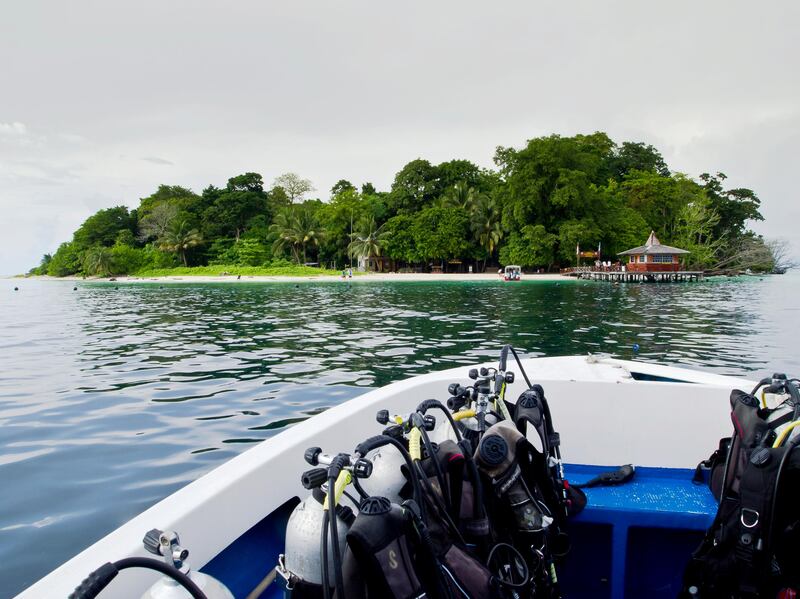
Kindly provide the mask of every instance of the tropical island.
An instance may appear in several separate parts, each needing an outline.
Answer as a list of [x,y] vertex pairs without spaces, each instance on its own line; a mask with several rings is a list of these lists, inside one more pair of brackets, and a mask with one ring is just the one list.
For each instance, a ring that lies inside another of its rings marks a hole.
[[697,180],[670,170],[657,148],[640,142],[615,142],[604,132],[566,137],[555,135],[530,139],[523,148],[497,147],[494,157],[495,169],[484,169],[467,160],[455,159],[435,165],[421,158],[407,163],[396,175],[389,191],[379,191],[369,181],[357,186],[343,178],[332,187],[328,201],[310,197],[315,190],[311,182],[291,172],[277,177],[269,188],[260,174],[251,172],[231,177],[222,188],[211,184],[199,193],[177,185],[162,185],[133,209],[121,205],[100,210],[88,218],[52,255],[47,253],[29,274],[58,277],[131,275],[141,277],[206,275],[335,276],[345,268],[384,272],[495,272],[498,264],[517,264],[536,271],[553,272],[576,263],[576,246],[602,248],[602,257],[616,259],[618,253],[638,245],[653,230],[664,243],[686,249],[683,267],[714,272],[768,272],[781,267],[785,245],[764,239],[748,228],[748,221],[762,220],[759,197],[749,188],[726,188],[724,173],[701,174]]

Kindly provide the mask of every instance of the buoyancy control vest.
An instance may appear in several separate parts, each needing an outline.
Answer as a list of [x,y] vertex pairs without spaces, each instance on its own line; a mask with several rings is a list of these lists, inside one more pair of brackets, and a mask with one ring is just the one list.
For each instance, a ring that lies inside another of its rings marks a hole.
[[517,430],[513,423],[501,421],[488,429],[481,440],[476,455],[476,462],[487,480],[487,501],[489,512],[493,514],[493,526],[499,538],[507,538],[522,554],[528,564],[532,586],[536,597],[560,597],[555,567],[555,557],[562,552],[555,522],[554,512],[560,505],[541,489],[550,487],[550,481],[539,478],[542,469],[534,466],[531,460],[535,450],[525,436]]
[[680,597],[704,599],[710,598],[789,597],[800,588],[800,511],[796,499],[800,486],[800,451],[795,451],[800,437],[794,437],[783,443],[776,429],[784,427],[787,421],[782,415],[795,411],[793,404],[775,409],[763,409],[755,396],[735,389],[731,394],[731,417],[735,430],[730,440],[723,439],[717,452],[726,453],[724,461],[719,454],[710,458],[710,485],[719,499],[719,507],[713,523],[686,568]]
[[535,383],[520,395],[512,413],[516,428],[524,436],[534,433],[538,438],[540,450],[533,446],[529,452],[530,468],[534,471],[534,475],[548,504],[553,507],[553,516],[558,527],[563,531],[567,517],[579,513],[586,506],[586,497],[582,490],[570,486],[564,477],[560,448],[560,434],[555,431],[548,403],[542,387]]
[[[419,565],[426,566],[426,561],[418,541],[414,537],[415,533],[409,517],[400,506],[393,504],[385,497],[368,497],[361,501],[359,514],[347,534],[348,550],[345,555],[343,567],[346,599],[357,599],[361,597],[383,597],[399,599],[410,599],[425,596],[423,581],[426,577],[419,569]],[[429,571],[428,582],[436,575]]]
[[426,454],[420,465],[427,478],[424,488],[434,496],[430,498],[440,512],[448,512],[443,517],[448,517],[466,543],[486,549],[490,540],[490,524],[483,504],[482,485],[476,468],[473,473],[469,463],[469,456],[465,455],[464,448],[449,440],[445,440],[435,445],[433,455]]
[[412,499],[399,506],[382,497],[370,497],[361,501],[361,509],[347,535],[348,550],[344,556],[345,599],[380,598],[409,599],[423,597],[450,599],[487,599],[505,596],[502,585],[483,564],[464,546],[453,539],[437,502],[432,501],[427,491],[424,499],[428,525],[422,518],[417,504]]
[[[345,591],[346,599],[364,597],[423,597],[471,599],[486,599],[503,596],[500,583],[475,555],[461,542],[459,531],[441,498],[441,485],[434,483],[421,462],[438,459],[459,461],[458,445],[445,443],[440,446],[429,445],[427,452],[414,459],[404,452],[408,461],[404,473],[409,477],[411,497],[398,506],[385,498],[370,497],[362,500],[359,513],[347,535],[348,551],[344,557],[343,571],[349,582]],[[357,452],[363,455],[367,448],[381,444],[380,438],[371,438]],[[458,478],[454,472],[453,487]],[[446,479],[445,487],[451,486]]]

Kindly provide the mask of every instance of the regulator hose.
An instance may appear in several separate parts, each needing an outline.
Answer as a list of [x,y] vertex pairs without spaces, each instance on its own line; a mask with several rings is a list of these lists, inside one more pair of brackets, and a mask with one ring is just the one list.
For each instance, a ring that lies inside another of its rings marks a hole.
[[328,564],[328,536],[329,510],[323,510],[323,516],[321,528],[321,543],[320,547],[321,557],[321,573],[323,597],[325,599],[330,599],[330,590]]
[[171,578],[187,590],[194,599],[208,599],[204,593],[190,577],[174,567],[156,559],[144,557],[132,557],[104,564],[87,576],[69,596],[69,599],[94,599],[117,575],[120,571],[130,568],[143,568],[157,571]]
[[507,365],[507,358],[509,349],[511,349],[511,344],[507,344],[502,347],[498,367],[499,371],[505,372]]
[[448,507],[452,508],[452,500],[450,496],[450,491],[449,487],[446,483],[445,477],[434,448],[427,433],[423,427],[417,426],[417,427],[421,434],[421,441],[434,467],[436,477],[438,481],[444,501]]
[[429,399],[424,401],[417,406],[416,411],[424,415],[429,410],[433,408],[440,410],[443,412],[451,427],[456,437],[457,443],[461,442],[463,438],[460,430],[453,417],[453,416],[446,406],[436,399]]
[[[414,499],[418,506],[422,518],[424,519],[425,515],[425,510],[421,484],[418,477],[415,474],[415,464],[408,450],[396,439],[387,435],[378,435],[369,438],[362,442],[355,448],[354,452],[361,456],[365,456],[371,451],[387,445],[392,445],[397,449],[403,458],[408,469],[409,476],[412,486]],[[411,437],[417,437],[417,449],[419,449],[419,432],[415,427],[411,432]],[[413,431],[417,431],[416,436]]]
[[524,369],[521,363],[521,361],[516,351],[513,346],[509,345],[508,344],[508,348],[512,353],[518,366],[521,373],[529,389],[533,387],[533,386]]
[[777,470],[775,487],[773,494],[770,512],[770,519],[767,531],[767,542],[768,548],[773,541],[776,511],[778,506],[778,491],[781,481],[781,477],[792,452],[797,448],[800,443],[800,437],[796,437],[789,442],[789,446],[785,449],[785,453],[782,457]]
[[433,399],[423,401],[417,408],[417,411],[424,414],[430,409],[437,409],[442,411],[445,415],[456,437],[458,445],[461,449],[465,458],[475,492],[474,491],[475,499],[473,509],[475,519],[484,516],[482,483],[478,469],[474,459],[474,453],[465,441],[457,424],[452,414],[440,401]]
[[328,481],[327,506],[324,506],[328,513],[328,519],[330,530],[330,537],[332,545],[332,555],[333,559],[335,588],[337,597],[344,597],[344,587],[342,569],[342,559],[338,539],[338,526],[337,522],[338,518],[336,511],[337,499],[337,481],[344,465],[341,458],[337,456],[329,468],[328,475]]

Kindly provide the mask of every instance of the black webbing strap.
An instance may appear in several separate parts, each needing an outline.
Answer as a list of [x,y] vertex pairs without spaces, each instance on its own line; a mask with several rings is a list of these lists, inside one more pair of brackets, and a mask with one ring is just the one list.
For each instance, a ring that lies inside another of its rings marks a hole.
[[740,501],[738,518],[739,522],[735,551],[738,564],[740,591],[743,596],[758,596],[769,576],[772,557],[771,541],[768,537],[770,524],[772,516],[771,512],[779,464],[783,451],[759,447],[754,450],[742,473],[739,488],[739,497]]

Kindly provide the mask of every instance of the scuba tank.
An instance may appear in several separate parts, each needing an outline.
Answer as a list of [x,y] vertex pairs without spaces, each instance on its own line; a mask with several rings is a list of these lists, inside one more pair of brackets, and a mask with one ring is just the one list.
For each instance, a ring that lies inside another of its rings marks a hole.
[[[410,420],[417,423],[416,432],[420,444],[419,474],[423,475],[424,488],[431,493],[431,497],[448,516],[447,520],[461,539],[475,548],[486,549],[490,536],[490,523],[483,504],[482,482],[473,457],[473,445],[462,434],[462,428],[444,404],[433,398],[420,402]],[[450,439],[448,435],[438,443],[432,441],[427,429],[417,425],[432,417],[427,413],[432,410],[440,410],[445,417],[443,421],[454,438]]]
[[373,463],[372,473],[369,478],[361,481],[361,485],[366,495],[377,497],[384,497],[397,504],[402,503],[401,492],[407,481],[402,473],[402,468],[405,464],[404,458],[395,448],[385,446],[372,451],[365,457]]
[[146,569],[162,573],[164,577],[154,584],[142,595],[142,599],[234,599],[232,593],[219,581],[209,575],[191,570],[186,560],[189,554],[188,550],[181,548],[177,532],[152,529],[144,536],[143,543],[146,550],[156,556],[163,557],[163,560],[146,557],[133,556],[106,563],[90,573],[75,589],[69,596],[70,599],[95,599],[116,577],[121,571],[133,568]]
[[782,436],[783,442],[789,442],[800,433],[800,427],[792,423],[800,416],[797,409],[797,404],[793,401],[792,392],[797,389],[796,380],[788,380],[785,374],[776,373],[772,375],[771,382],[762,389],[761,398],[761,406],[764,419],[777,436]]
[[[353,508],[357,508],[347,495],[335,507],[335,516],[336,547],[327,548],[333,537],[331,524],[331,534],[328,533],[329,513],[324,507],[327,492],[331,490],[327,485],[323,491],[323,485],[329,484],[329,468],[316,467],[301,474],[301,485],[312,492],[291,513],[287,523],[285,541],[285,552],[279,556],[277,572],[286,582],[286,589],[292,591],[292,597],[323,597],[323,572],[334,572],[337,565],[335,556],[343,554],[346,542],[346,534],[354,519]],[[313,447],[306,450],[304,458],[312,466],[329,465],[335,460],[339,463],[339,456],[324,455],[319,447]],[[360,459],[358,466],[365,479],[371,472],[371,465]],[[327,557],[323,560],[323,548]]]
[[[473,446],[477,445],[477,441],[480,435],[480,426],[477,417],[473,416],[463,418],[458,418],[457,423],[460,431],[463,437],[469,439]],[[442,421],[430,435],[431,441],[438,443],[447,440],[458,442],[458,438],[455,431],[450,427],[446,421]],[[489,412],[484,415],[485,423],[487,429],[501,420],[495,412]],[[457,411],[454,415],[458,415]]]
[[[285,542],[285,550],[280,566],[286,572],[284,576],[291,587],[298,590],[296,596],[304,596],[304,591],[313,594],[315,590],[321,597],[322,573],[322,564],[320,550],[320,544],[324,511],[323,506],[326,494],[317,486],[308,497],[295,507],[287,522]],[[340,504],[337,508],[337,533],[340,552],[344,552],[347,533],[354,520],[353,510],[348,507]],[[328,571],[333,571],[334,565],[332,552],[328,552]]]
[[[192,571],[186,559],[189,554],[188,550],[181,547],[178,535],[172,531],[161,531],[157,529],[153,529],[146,534],[143,540],[145,548],[154,555],[163,556],[166,563],[187,575],[199,588],[208,599],[233,599],[233,595],[221,582],[206,574],[196,571]],[[191,596],[183,586],[173,579],[168,577],[162,577],[143,594],[141,599],[185,599]]]
[[[163,577],[153,585],[142,595],[141,599],[185,599],[191,597],[187,590],[173,579]],[[203,573],[196,571],[190,571],[189,576],[206,596],[209,599],[235,599],[230,591],[216,579]]]

